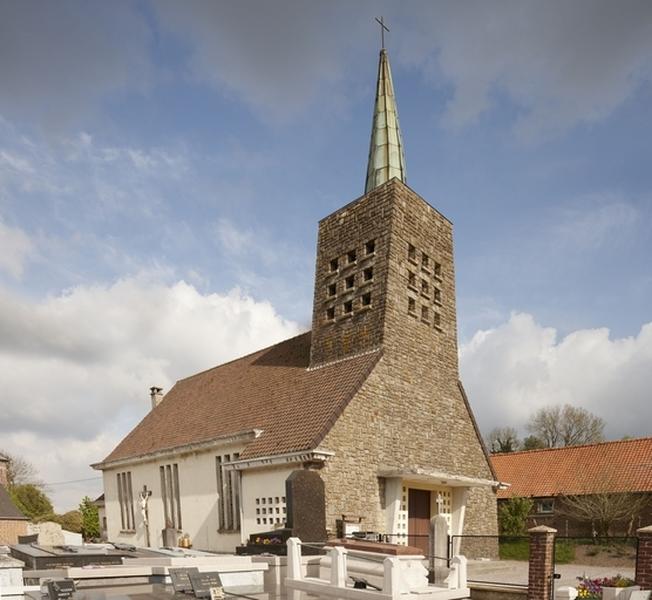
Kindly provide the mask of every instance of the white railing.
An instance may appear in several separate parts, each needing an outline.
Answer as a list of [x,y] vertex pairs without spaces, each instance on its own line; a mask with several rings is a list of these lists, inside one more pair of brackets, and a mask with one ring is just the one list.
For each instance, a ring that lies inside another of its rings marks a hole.
[[[342,598],[348,600],[398,600],[406,591],[401,583],[401,560],[394,556],[388,556],[382,561],[383,571],[382,589],[358,589],[347,586],[347,549],[337,545],[328,549],[330,557],[330,580],[304,576],[302,566],[301,541],[297,538],[290,538],[287,542],[288,552],[286,585],[288,592],[288,600],[300,600],[301,591],[321,597]],[[447,598],[464,598],[468,592],[466,573],[466,557],[456,555],[451,561],[450,574],[441,586],[426,586],[419,592],[427,597],[430,592],[434,597]]]

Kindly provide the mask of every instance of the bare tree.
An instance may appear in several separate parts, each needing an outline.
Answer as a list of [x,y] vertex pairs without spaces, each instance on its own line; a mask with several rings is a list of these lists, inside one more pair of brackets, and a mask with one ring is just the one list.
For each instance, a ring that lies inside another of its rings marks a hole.
[[506,426],[502,427],[494,428],[487,437],[487,442],[491,452],[512,452],[518,450],[519,445],[518,434],[516,430],[512,427]]
[[526,427],[529,432],[541,440],[546,447],[551,448],[599,442],[604,440],[603,432],[605,424],[604,420],[584,409],[568,405],[560,406],[556,405],[542,408],[532,416]]
[[12,454],[0,449],[0,454],[9,459],[7,473],[8,485],[11,486],[26,484],[30,484],[41,488],[44,484],[38,478],[38,474],[37,470],[32,463],[21,457]]
[[617,522],[628,522],[628,534],[631,534],[635,519],[650,502],[650,498],[646,494],[626,493],[613,493],[603,492],[591,494],[563,496],[562,512],[582,521],[590,522],[600,537],[608,537],[612,531],[612,526]]

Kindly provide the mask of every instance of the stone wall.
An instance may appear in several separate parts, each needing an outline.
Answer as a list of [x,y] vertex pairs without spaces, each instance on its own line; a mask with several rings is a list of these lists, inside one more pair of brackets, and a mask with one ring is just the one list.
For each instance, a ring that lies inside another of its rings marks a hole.
[[[372,233],[365,225],[364,209],[386,215],[383,224],[377,224],[375,272],[379,273],[380,296],[378,313],[369,312],[364,327],[357,330],[353,319],[347,334],[351,349],[361,351],[382,340],[383,355],[377,366],[325,438],[322,447],[336,449],[337,453],[327,464],[322,473],[326,484],[329,529],[342,514],[365,515],[364,529],[385,531],[383,480],[376,475],[380,469],[408,469],[417,467],[476,478],[494,479],[459,384],[452,230],[452,224],[399,180],[391,180],[360,201],[329,217],[329,227],[339,227],[338,247],[342,249],[362,243]],[[488,487],[471,491],[467,508],[465,532],[497,534],[495,493]],[[331,334],[318,334],[315,353],[321,360],[342,357],[343,329],[336,322]],[[315,305],[317,311],[321,263],[319,258]],[[330,256],[333,252],[319,248],[318,256]],[[325,239],[321,222],[320,241]],[[334,228],[329,238],[337,238]],[[363,238],[355,238],[359,230]]]
[[18,536],[27,535],[27,521],[23,520],[0,520],[0,545],[5,544],[16,544],[18,541]]

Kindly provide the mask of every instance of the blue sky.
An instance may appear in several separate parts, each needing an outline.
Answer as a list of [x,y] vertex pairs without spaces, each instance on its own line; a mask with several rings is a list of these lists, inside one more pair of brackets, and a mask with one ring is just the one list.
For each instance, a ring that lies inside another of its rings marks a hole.
[[[648,2],[355,2],[161,2],[6,2],[0,5],[0,366],[5,391],[1,399],[3,448],[33,460],[48,483],[98,476],[86,466],[102,458],[147,409],[149,385],[169,387],[177,379],[307,328],[310,322],[317,221],[363,192],[379,42],[374,16],[383,14],[392,31],[387,38],[405,146],[409,185],[454,222],[462,375],[483,430],[506,423],[522,429],[531,411],[547,404],[570,401],[607,419],[607,436],[649,435],[652,358],[652,168],[652,10]],[[98,481],[51,487],[59,508],[73,505],[78,496],[99,490]]]

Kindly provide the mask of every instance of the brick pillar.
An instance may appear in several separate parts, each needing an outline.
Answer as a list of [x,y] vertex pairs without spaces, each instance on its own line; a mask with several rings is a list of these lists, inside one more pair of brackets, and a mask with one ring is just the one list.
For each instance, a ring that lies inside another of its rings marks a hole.
[[545,526],[539,526],[528,530],[530,536],[529,545],[529,571],[527,600],[551,600],[551,582],[553,581],[554,567],[554,551],[555,535],[558,530]]
[[648,526],[637,530],[638,542],[638,549],[636,563],[636,569],[635,582],[644,590],[652,590],[652,526]]

